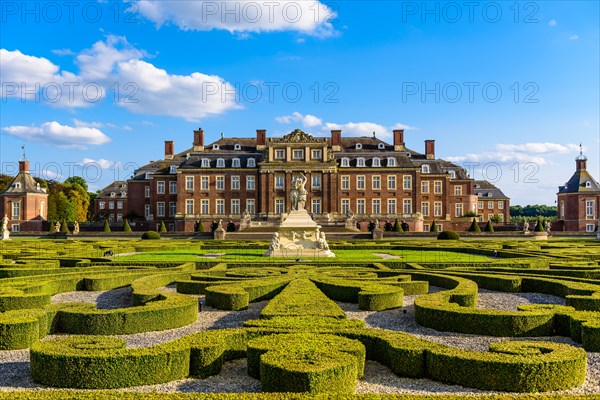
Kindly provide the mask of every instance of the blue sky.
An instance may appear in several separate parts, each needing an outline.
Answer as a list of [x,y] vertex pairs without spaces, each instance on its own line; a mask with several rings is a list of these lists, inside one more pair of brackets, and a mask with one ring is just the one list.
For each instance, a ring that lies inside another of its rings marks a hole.
[[439,2],[353,1],[322,3],[314,1],[114,1],[68,2],[2,1],[0,41],[1,92],[0,153],[3,173],[11,173],[24,145],[36,174],[48,178],[84,175],[95,190],[118,178],[128,178],[134,167],[162,157],[164,140],[175,140],[176,152],[190,148],[193,128],[203,127],[209,142],[221,136],[254,137],[256,129],[267,129],[269,135],[282,135],[297,127],[316,135],[328,135],[331,129],[340,128],[348,136],[376,135],[389,139],[393,127],[405,127],[407,146],[423,152],[425,139],[436,139],[436,155],[465,166],[477,178],[486,177],[502,188],[515,204],[554,204],[557,187],[571,177],[581,141],[593,175],[600,180],[600,37],[600,3],[592,1],[492,2]]

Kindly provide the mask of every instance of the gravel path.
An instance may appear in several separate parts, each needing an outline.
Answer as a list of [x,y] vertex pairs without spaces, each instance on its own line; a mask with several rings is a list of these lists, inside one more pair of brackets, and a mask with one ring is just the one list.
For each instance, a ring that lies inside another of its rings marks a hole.
[[[403,308],[379,312],[361,311],[356,304],[338,303],[350,318],[363,319],[369,327],[406,332],[425,339],[455,347],[487,352],[489,343],[514,339],[441,332],[420,326],[414,320],[414,301],[417,296],[405,296]],[[166,342],[197,332],[212,329],[239,327],[247,320],[257,318],[267,302],[252,303],[248,310],[236,312],[218,310],[205,306],[203,296],[192,296],[197,298],[202,309],[196,322],[185,327],[163,331],[121,336],[130,347],[143,347]],[[357,384],[356,393],[452,394],[465,395],[491,392],[445,384],[425,379],[400,378],[393,374],[388,367],[373,361],[367,361],[364,378]],[[121,389],[125,391],[151,392],[260,392],[260,382],[246,375],[246,359],[227,362],[220,374],[203,380],[185,379],[163,384]],[[45,389],[32,381],[29,375],[29,350],[15,350],[11,351],[0,351],[0,390]],[[478,307],[516,311],[517,305],[537,303],[564,304],[564,300],[558,297],[534,293],[499,293],[480,289]],[[52,302],[80,301],[97,304],[103,308],[115,308],[131,306],[131,288],[121,288],[104,292],[80,292],[66,293],[53,296]],[[560,392],[566,394],[600,394],[600,353],[588,353],[588,372],[585,384],[572,390]],[[565,343],[580,347],[570,339],[562,337],[546,337],[542,338],[523,338],[519,340],[539,340]],[[429,292],[436,292],[444,289],[431,287]],[[166,287],[161,290],[174,291],[174,287]]]

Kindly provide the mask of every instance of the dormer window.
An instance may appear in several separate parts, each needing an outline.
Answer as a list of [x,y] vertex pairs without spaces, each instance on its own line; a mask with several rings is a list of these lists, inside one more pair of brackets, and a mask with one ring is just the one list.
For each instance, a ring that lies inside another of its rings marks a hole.
[[254,168],[255,166],[255,159],[253,158],[249,158],[247,161],[247,167],[250,168]]
[[177,169],[177,167],[175,166],[170,166],[170,169],[169,170],[170,174],[175,174]]
[[115,192],[111,192],[110,195],[110,197],[115,197],[116,193]]
[[234,146],[234,150],[241,150],[241,145],[239,144],[235,144]]
[[379,143],[378,145],[378,149],[383,150],[385,149],[385,144],[383,143]]
[[357,161],[357,167],[365,167],[365,159],[362,157],[358,157],[356,161]]
[[487,197],[492,197],[492,193],[490,192],[488,192],[487,195]]
[[355,148],[357,150],[361,150],[362,148],[362,144],[360,143],[356,143]]
[[40,185],[38,182],[36,185],[36,189],[39,190],[40,190]]
[[450,172],[449,170],[450,178],[452,179],[456,179],[456,171],[452,170]]
[[430,166],[426,164],[421,166],[421,173],[430,173]]
[[217,168],[225,168],[225,160],[221,158],[217,159]]
[[15,182],[15,187],[16,189],[20,189],[21,187],[21,183],[17,182],[16,184]]
[[477,189],[481,188],[480,187],[480,185],[479,184],[475,184],[474,188],[475,187]]
[[212,149],[215,150],[219,150],[219,145],[217,144],[213,144]]
[[234,158],[232,161],[232,168],[240,168],[240,159],[238,158]]
[[387,166],[390,167],[395,167],[396,165],[396,159],[393,157],[388,157],[387,160]]
[[350,165],[349,160],[350,159],[345,157],[341,159],[341,165],[339,166],[344,167],[349,167]]
[[585,187],[587,188],[591,188],[591,182],[587,181],[586,183],[585,181]]
[[148,180],[150,179],[150,172],[146,172],[145,174],[145,178],[143,179]]
[[126,197],[126,192],[121,192],[121,197]]
[[378,157],[372,159],[372,167],[378,167],[382,166],[380,164],[380,158],[376,158]]
[[210,168],[210,160],[206,158],[203,158],[201,161],[201,167],[206,168]]
[[478,191],[477,196],[481,197],[482,195],[483,197],[483,193],[479,192]]

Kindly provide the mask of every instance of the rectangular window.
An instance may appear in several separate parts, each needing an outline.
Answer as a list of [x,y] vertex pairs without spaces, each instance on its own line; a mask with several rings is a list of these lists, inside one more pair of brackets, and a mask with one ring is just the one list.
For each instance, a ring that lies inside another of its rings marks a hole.
[[429,202],[422,202],[421,205],[421,212],[423,215],[424,216],[429,216]]
[[412,176],[408,175],[404,175],[403,178],[403,189],[406,190],[410,190],[412,187]]
[[311,158],[314,160],[320,160],[321,158],[321,150],[312,150],[311,154]]
[[488,209],[493,209],[494,207],[494,202],[492,201],[488,201]]
[[594,200],[586,200],[586,218],[593,218],[594,216],[595,203]]
[[312,180],[312,188],[315,189],[320,189],[321,187],[321,175],[317,173],[314,173],[313,172],[311,182]]
[[216,202],[216,214],[221,215],[225,214],[225,200],[223,199],[217,199]]
[[315,214],[321,214],[321,200],[319,199],[312,199],[312,213]]
[[186,187],[185,185],[186,190],[194,190],[194,177],[192,176],[186,176]]
[[20,202],[14,201],[16,202],[12,202],[12,219],[18,220],[22,219],[20,217],[21,213],[20,211],[21,207],[20,206]]
[[251,215],[251,216],[255,214],[255,200],[253,199],[247,199],[246,202],[246,209],[249,215]]
[[300,150],[296,149],[297,150],[293,150],[293,158],[298,160],[300,159],[304,159],[304,150]]
[[216,190],[224,190],[225,188],[225,177],[223,176],[217,176],[216,179]]
[[388,178],[388,190],[396,190],[396,176],[394,175],[389,175]]
[[403,213],[407,214],[411,214],[412,212],[412,200],[410,199],[404,199],[403,202]]
[[275,158],[278,159],[284,159],[285,157],[285,150],[283,149],[279,149],[275,150]]
[[204,199],[202,200],[201,201],[201,214],[206,215],[210,214],[209,201],[208,199]]
[[348,214],[350,211],[350,200],[348,199],[342,199],[341,202],[341,210],[342,214]]
[[357,190],[364,190],[365,188],[365,176],[357,176]]
[[109,214],[109,222],[112,223],[114,222],[114,216],[111,212],[111,214]]
[[565,210],[565,206],[564,201],[561,200],[560,205],[560,217],[563,218],[564,218]]
[[381,177],[379,176],[372,176],[372,189],[375,190],[380,190],[381,188]]
[[462,217],[463,213],[463,205],[462,203],[459,203],[455,204],[455,216],[458,217]]
[[164,194],[165,192],[165,183],[164,181],[160,181],[158,182],[157,183],[157,194]]
[[423,231],[425,232],[429,232],[430,230],[430,225],[428,224],[424,224],[423,227]]
[[240,200],[238,199],[232,199],[231,202],[231,214],[238,215],[240,214]]
[[145,218],[148,220],[150,217],[151,210],[150,209],[150,205],[146,204],[145,206],[144,213]]
[[586,232],[594,232],[595,230],[595,225],[593,224],[586,224]]
[[478,201],[478,208],[479,210],[483,210],[484,208],[484,202],[482,201]]
[[160,217],[164,217],[165,215],[165,202],[157,202],[157,216]]
[[365,208],[365,200],[363,199],[357,199],[357,214],[362,215],[366,213]]
[[350,189],[350,185],[349,183],[350,181],[349,176],[345,175],[344,175],[342,176],[341,177],[341,189],[344,190],[348,190]]
[[442,181],[434,181],[434,193],[437,194],[442,194]]
[[117,201],[117,209],[123,209],[123,201]]
[[109,201],[108,206],[109,204],[109,208],[110,210],[114,209],[114,201]]
[[504,201],[498,201],[498,209],[504,209]]
[[429,181],[422,181],[421,184],[421,193],[424,194],[428,194],[429,192],[430,185]]
[[99,207],[101,210],[105,209],[105,203],[104,201],[100,201],[99,203]]
[[186,199],[186,214],[191,215],[195,214],[194,207],[194,200],[192,199]]
[[488,216],[488,221],[492,220],[494,216],[494,215],[493,213],[489,213]]
[[145,198],[149,198],[150,196],[150,188],[149,186],[145,186]]
[[208,191],[209,189],[209,177],[207,176],[202,176],[200,177],[201,183],[201,190],[204,191]]
[[284,213],[284,200],[282,199],[275,199],[275,214],[280,214]]
[[175,216],[177,211],[176,202],[170,202],[169,205],[169,216],[173,217],[174,216]]
[[116,220],[118,222],[122,222],[123,218],[123,214],[121,213],[117,213]]
[[176,181],[173,181],[169,182],[169,193],[172,194],[176,194],[177,192],[177,183]]
[[12,224],[11,227],[12,232],[20,232],[20,225],[18,224]]
[[275,178],[275,189],[284,189],[284,175],[276,175]]
[[461,196],[462,194],[462,186],[460,185],[455,185],[454,188],[454,195],[457,196]]
[[375,214],[381,214],[381,200],[379,199],[373,199],[372,202],[372,213]]
[[442,202],[437,201],[435,202],[434,203],[434,215],[435,217],[439,217],[442,216]]
[[240,190],[240,177],[238,176],[231,176],[231,190]]
[[42,202],[40,202],[40,216],[43,218],[45,218],[45,204],[42,200]]
[[253,176],[246,176],[246,189],[249,190],[255,190],[255,177]]
[[388,207],[388,214],[396,214],[397,212],[397,206],[396,199],[388,199],[387,205]]

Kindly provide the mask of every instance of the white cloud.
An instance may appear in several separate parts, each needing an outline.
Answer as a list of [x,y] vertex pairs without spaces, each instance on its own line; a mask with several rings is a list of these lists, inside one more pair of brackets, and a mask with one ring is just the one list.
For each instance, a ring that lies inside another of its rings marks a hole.
[[[188,75],[171,75],[167,71],[140,59],[146,55],[144,51],[136,49],[123,37],[108,35],[105,41],[98,41],[90,48],[82,51],[76,58],[75,62],[79,69],[79,75],[64,71],[47,59],[26,55],[18,51],[0,50],[0,77],[3,83],[12,82],[16,83],[15,88],[8,88],[3,84],[3,96],[44,102],[50,105],[66,107],[90,107],[106,97],[120,106],[134,113],[180,117],[190,121],[197,121],[206,116],[220,114],[228,110],[241,108],[234,86],[218,76],[194,72]],[[47,96],[40,90],[41,95],[36,100],[33,95],[26,97],[19,89],[24,82],[28,88],[35,88],[37,83],[40,87],[58,85],[62,94],[55,103],[48,100],[54,94],[51,90]]]
[[241,0],[220,2],[197,0],[193,1],[177,0],[172,1],[150,0],[140,0],[135,2],[140,14],[152,21],[159,27],[170,22],[183,30],[207,31],[214,30],[225,30],[231,33],[250,32],[257,32],[294,31],[317,36],[329,36],[335,33],[331,21],[337,17],[336,13],[324,4],[317,1],[294,1],[284,0],[275,2],[271,1]]
[[390,127],[386,127],[380,124],[369,122],[351,122],[340,124],[341,123],[324,122],[321,118],[308,114],[304,115],[298,112],[294,112],[293,114],[285,116],[276,117],[275,120],[282,124],[291,124],[295,122],[300,122],[304,128],[318,128],[324,132],[332,130],[342,130],[344,136],[371,136],[374,131],[377,137],[391,137],[391,132],[396,129],[412,130],[417,128],[401,123],[397,123]]
[[548,23],[549,26],[552,27],[556,27],[557,25],[557,21],[555,19],[551,19]]
[[43,123],[41,126],[11,126],[2,128],[3,131],[10,135],[27,141],[45,143],[65,148],[85,149],[88,145],[100,145],[110,142],[110,138],[97,128],[81,126],[72,127],[66,125],[62,125],[55,121]]
[[121,164],[118,162],[114,162],[109,160],[103,159],[97,159],[97,160],[89,158],[83,158],[78,164],[83,167],[83,166],[87,166],[91,165],[98,166],[102,169],[116,168],[120,168]]
[[566,144],[566,145],[545,142],[545,143],[504,144],[497,144],[494,151],[488,151],[477,153],[469,153],[459,156],[446,157],[447,160],[455,162],[495,162],[505,164],[515,162],[532,162],[540,165],[544,165],[551,162],[548,157],[559,154],[564,154],[579,151],[579,146],[575,144]]
[[58,49],[52,50],[52,53],[61,56],[72,56],[76,54],[71,50],[66,48],[62,48],[64,49]]
[[299,122],[305,127],[310,127],[321,126],[324,122],[319,118],[309,114],[304,115],[298,112],[294,112],[292,115],[277,117],[275,118],[277,122],[284,124],[289,124],[293,122]]
[[574,34],[570,36],[569,39],[572,40],[578,40],[579,38],[577,34]]

